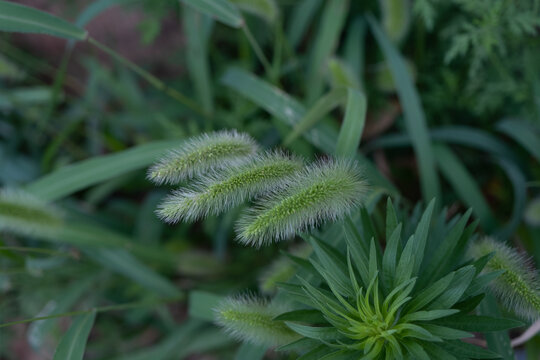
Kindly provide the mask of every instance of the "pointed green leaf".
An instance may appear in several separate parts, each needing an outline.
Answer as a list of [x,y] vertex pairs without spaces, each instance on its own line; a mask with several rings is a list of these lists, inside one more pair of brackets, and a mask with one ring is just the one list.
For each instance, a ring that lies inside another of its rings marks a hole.
[[336,155],[347,158],[354,158],[357,152],[360,142],[364,127],[367,108],[367,100],[363,93],[353,89],[349,89],[348,91],[346,112],[342,123],[337,142],[336,151]]
[[492,359],[501,358],[498,354],[480,347],[460,341],[447,341],[439,344],[439,346],[453,354],[457,355],[459,359],[469,358],[478,359]]
[[161,141],[137,146],[114,154],[96,157],[63,167],[31,183],[26,185],[25,190],[44,200],[50,201],[54,201],[95,184],[118,176],[137,169],[143,168],[151,164],[160,156],[170,149],[178,146],[181,141]]
[[384,54],[389,66],[396,85],[401,105],[403,108],[405,123],[409,134],[412,140],[415,152],[418,159],[421,183],[423,196],[426,201],[430,201],[434,198],[440,198],[440,185],[436,170],[436,166],[431,144],[427,128],[427,122],[422,107],[419,96],[416,90],[405,61],[373,16],[368,16],[368,21],[374,36]]
[[466,205],[472,208],[475,215],[479,218],[482,225],[486,231],[492,230],[496,223],[494,216],[482,193],[482,192],[476,181],[458,157],[446,146],[438,144],[434,148],[435,156],[441,171],[453,188],[456,193]]
[[436,324],[453,328],[465,331],[476,332],[489,332],[505,330],[523,326],[524,322],[506,318],[499,318],[488,316],[466,315],[455,315],[449,317],[438,319],[433,322]]
[[80,315],[76,317],[72,324],[61,340],[55,352],[53,360],[82,360],[84,355],[85,350],[88,337],[93,326],[96,315],[95,310],[86,314]]
[[342,336],[336,328],[332,327],[316,327],[303,325],[290,322],[284,322],[288,327],[297,333],[303,336],[314,339],[319,340],[330,341],[338,339],[342,337]]
[[80,28],[64,20],[40,10],[6,1],[0,1],[0,31],[31,33],[42,33],[68,39],[80,40],[84,40],[88,37],[86,30]]
[[234,4],[227,0],[180,0],[185,4],[190,6],[199,11],[212,17],[225,24],[238,29],[244,25],[244,21],[240,12]]
[[344,88],[337,88],[332,90],[325,95],[319,98],[309,110],[294,126],[289,134],[283,142],[285,146],[289,145],[300,136],[305,134],[311,129],[331,111],[338,106],[344,103],[347,95],[347,90]]

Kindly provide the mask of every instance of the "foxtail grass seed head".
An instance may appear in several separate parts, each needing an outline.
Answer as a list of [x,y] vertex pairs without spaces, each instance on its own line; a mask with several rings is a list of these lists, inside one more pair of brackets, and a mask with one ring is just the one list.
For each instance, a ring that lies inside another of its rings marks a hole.
[[284,311],[281,307],[251,295],[243,295],[245,296],[230,297],[222,301],[215,310],[215,314],[216,322],[221,326],[232,336],[240,340],[249,342],[255,344],[269,346],[278,346],[290,343],[300,338],[296,333],[288,328],[283,321],[277,321],[272,319]]
[[490,259],[485,268],[486,272],[505,270],[500,276],[491,282],[490,286],[492,290],[504,305],[525,319],[532,320],[537,320],[540,316],[540,283],[538,279],[537,273],[534,269],[529,259],[512,248],[501,242],[487,237],[474,243],[470,248],[470,255],[478,258],[487,254],[494,253],[493,257]]
[[245,160],[256,153],[258,147],[252,138],[245,134],[240,134],[235,131],[221,131],[210,134],[205,134],[188,140],[178,149],[172,151],[149,169],[147,178],[157,184],[176,184],[184,180],[192,178],[208,171],[224,168],[238,163]]
[[367,186],[356,163],[344,160],[329,160],[325,161],[319,161],[309,166],[301,172],[291,177],[286,188],[275,191],[261,198],[256,205],[240,218],[237,225],[238,240],[245,244],[259,246],[293,237],[297,233],[308,230],[325,221],[338,219],[348,214],[363,201]]
[[6,231],[21,235],[32,235],[38,233],[53,233],[59,228],[62,223],[62,215],[59,210],[52,206],[31,195],[20,190],[10,189],[0,189],[0,231]]
[[201,177],[192,187],[179,190],[168,196],[160,206],[157,214],[166,222],[173,223],[180,221],[194,221],[212,215],[218,215],[254,197],[283,186],[289,177],[302,169],[302,161],[279,152],[272,152],[252,157],[248,161],[237,166],[232,166],[222,172],[215,172]]

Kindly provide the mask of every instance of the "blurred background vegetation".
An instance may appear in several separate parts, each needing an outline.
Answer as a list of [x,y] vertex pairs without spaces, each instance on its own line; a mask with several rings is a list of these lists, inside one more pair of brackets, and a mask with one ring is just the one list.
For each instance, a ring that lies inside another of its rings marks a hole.
[[[310,159],[335,153],[346,105],[364,95],[367,100],[367,120],[358,119],[362,138],[357,156],[373,189],[368,211],[381,220],[387,195],[408,209],[437,197],[450,216],[471,207],[483,233],[511,243],[528,253],[538,268],[540,261],[540,0],[384,0],[374,1],[320,0],[221,0],[208,7],[206,1],[150,1],[134,0],[62,1],[28,0],[16,1],[48,12],[88,30],[89,40],[77,42],[39,34],[0,33],[0,187],[21,188],[57,206],[69,217],[61,237],[51,237],[38,232],[26,237],[0,232],[0,359],[51,359],[60,339],[71,323],[70,313],[96,307],[99,311],[86,349],[86,359],[257,359],[208,322],[207,309],[188,308],[188,295],[193,289],[224,295],[246,288],[258,289],[268,267],[290,243],[253,250],[234,243],[233,224],[237,211],[193,224],[163,225],[153,212],[168,189],[152,186],[145,178],[145,169],[168,149],[190,136],[217,129],[236,129],[250,134],[266,147],[279,146]],[[524,358],[539,359],[540,337],[535,336],[517,351]],[[51,318],[4,326],[9,323],[38,317]]]

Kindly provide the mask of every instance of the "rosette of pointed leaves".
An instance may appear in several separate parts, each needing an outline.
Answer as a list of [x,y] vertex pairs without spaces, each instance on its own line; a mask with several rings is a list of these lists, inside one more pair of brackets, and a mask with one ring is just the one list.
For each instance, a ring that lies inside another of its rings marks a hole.
[[485,238],[473,243],[470,248],[470,254],[476,257],[492,255],[486,266],[484,271],[499,272],[503,273],[490,283],[490,288],[504,305],[522,317],[528,320],[537,320],[540,316],[540,283],[538,279],[537,273],[532,264],[523,254],[519,254],[516,250],[503,243],[490,238]]
[[62,224],[62,215],[60,211],[54,207],[35,197],[21,190],[11,189],[0,189],[0,231],[5,230],[22,235],[32,235],[37,233],[44,234],[52,234],[59,229]]
[[202,175],[193,186],[179,190],[167,197],[158,210],[158,214],[164,221],[174,223],[181,220],[192,221],[211,215],[217,215],[254,197],[283,186],[286,182],[288,177],[301,170],[303,165],[301,160],[286,155],[278,151],[261,155],[252,156],[248,161],[237,166],[231,166],[223,171]]
[[462,259],[466,244],[471,237],[475,224],[466,227],[470,212],[445,224],[440,222],[434,232],[429,230],[434,206],[433,201],[422,216],[414,232],[409,236],[398,221],[392,206],[388,205],[386,249],[382,251],[374,240],[375,235],[369,228],[348,222],[344,229],[347,242],[346,253],[315,237],[308,238],[316,255],[307,262],[298,261],[303,273],[298,282],[282,284],[288,295],[305,306],[300,309],[281,314],[275,320],[283,321],[303,338],[282,348],[282,350],[306,349],[300,359],[455,359],[497,358],[497,354],[462,341],[474,331],[496,331],[521,326],[516,320],[470,315],[482,299],[483,287],[499,273],[480,274],[490,257],[483,257],[473,262],[464,263]]
[[367,187],[356,164],[345,160],[324,160],[312,164],[302,171],[289,178],[286,188],[277,190],[261,198],[254,207],[250,209],[239,219],[237,229],[239,241],[245,244],[259,246],[275,241],[285,240],[303,231],[308,231],[324,221],[334,221],[348,214],[362,203]]
[[186,141],[179,149],[173,150],[157,163],[150,168],[147,175],[149,179],[157,184],[176,184],[184,180],[189,179],[209,171],[228,167],[237,164],[255,154],[258,148],[254,140],[246,134],[240,134],[235,131],[222,131],[209,134],[204,134]]

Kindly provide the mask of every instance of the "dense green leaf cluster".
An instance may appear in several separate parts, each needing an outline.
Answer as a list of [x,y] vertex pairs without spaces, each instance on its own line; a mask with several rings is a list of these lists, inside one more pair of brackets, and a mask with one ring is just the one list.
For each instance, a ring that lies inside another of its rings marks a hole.
[[[307,261],[292,256],[298,267],[297,280],[281,284],[288,298],[302,304],[275,317],[270,329],[283,322],[303,338],[279,348],[284,351],[295,351],[302,354],[300,359],[430,359],[497,358],[497,354],[461,341],[474,335],[470,332],[487,332],[507,329],[522,325],[518,321],[470,314],[482,300],[485,286],[501,273],[497,271],[481,273],[491,257],[487,255],[473,261],[463,261],[463,254],[477,224],[466,225],[471,212],[446,223],[432,224],[433,200],[421,217],[414,231],[406,238],[404,228],[412,225],[399,222],[392,204],[388,204],[386,226],[387,240],[384,252],[373,237],[366,237],[370,232],[361,231],[353,221],[347,221],[343,228],[346,240],[346,252],[315,236],[307,237],[316,254]],[[245,318],[241,328],[219,315],[219,323],[241,339],[257,342],[253,337],[249,319]],[[261,332],[263,327],[259,322],[257,331]],[[270,330],[265,337],[274,338]],[[276,339],[275,344],[283,343]]]

